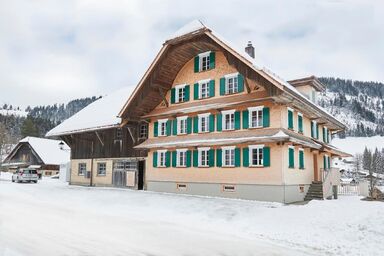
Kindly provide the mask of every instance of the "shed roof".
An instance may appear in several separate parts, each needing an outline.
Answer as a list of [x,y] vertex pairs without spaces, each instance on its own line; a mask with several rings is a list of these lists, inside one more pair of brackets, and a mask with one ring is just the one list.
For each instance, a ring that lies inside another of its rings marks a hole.
[[128,86],[120,89],[102,98],[97,100],[86,107],[51,130],[46,135],[46,137],[51,137],[97,130],[110,128],[119,126],[121,123],[121,118],[117,116],[119,112],[126,100],[130,95],[134,88],[134,86]]

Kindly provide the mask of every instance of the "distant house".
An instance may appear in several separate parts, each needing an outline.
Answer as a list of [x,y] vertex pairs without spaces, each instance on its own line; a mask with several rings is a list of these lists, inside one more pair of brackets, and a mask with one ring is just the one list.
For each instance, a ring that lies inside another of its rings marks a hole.
[[122,119],[117,116],[119,112],[134,88],[133,86],[121,89],[94,102],[47,133],[46,137],[59,137],[71,147],[71,157],[70,184],[76,185],[95,186],[107,186],[126,187],[134,189],[143,189],[144,183],[144,159],[147,155],[146,150],[140,149],[134,149],[134,146],[139,144],[146,140],[148,135],[147,131],[148,127],[147,122],[132,119],[122,122]]
[[34,137],[27,137],[22,139],[7,156],[2,163],[2,169],[10,171],[20,168],[24,168],[29,167],[37,169],[39,173],[45,176],[51,176],[59,173],[60,164],[68,163],[70,160],[70,149],[66,144],[60,145],[61,141]]

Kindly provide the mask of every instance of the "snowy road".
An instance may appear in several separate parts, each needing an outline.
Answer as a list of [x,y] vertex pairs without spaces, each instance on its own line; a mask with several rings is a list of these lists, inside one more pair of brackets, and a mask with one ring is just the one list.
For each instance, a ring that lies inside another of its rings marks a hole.
[[285,206],[278,204],[237,200],[206,198],[114,189],[77,187],[65,185],[56,180],[44,180],[37,184],[13,184],[3,175],[0,179],[0,255],[144,255],[148,256],[195,255],[357,255],[375,255],[384,250],[381,242],[384,237],[384,204],[363,202],[355,198],[346,198],[336,201],[313,202],[307,205],[295,205]]

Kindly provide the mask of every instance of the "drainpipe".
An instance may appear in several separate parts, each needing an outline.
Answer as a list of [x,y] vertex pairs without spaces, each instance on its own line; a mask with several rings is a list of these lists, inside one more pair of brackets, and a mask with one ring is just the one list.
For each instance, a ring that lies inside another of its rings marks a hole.
[[92,140],[91,155],[91,163],[90,178],[90,185],[92,188],[93,184],[93,170],[94,154],[94,143]]

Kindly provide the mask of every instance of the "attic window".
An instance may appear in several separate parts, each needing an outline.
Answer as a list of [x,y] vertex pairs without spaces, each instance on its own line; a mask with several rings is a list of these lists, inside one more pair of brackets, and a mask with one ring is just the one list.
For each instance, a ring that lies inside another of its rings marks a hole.
[[122,140],[122,129],[121,128],[117,128],[115,134],[115,140]]
[[207,52],[201,53],[194,58],[194,71],[195,73],[203,71],[210,70],[215,68],[215,52],[209,51]]
[[142,139],[146,139],[148,136],[148,125],[144,123],[140,125],[140,131],[139,138]]
[[209,69],[210,67],[210,52],[206,52],[208,53],[204,53],[204,55],[200,55],[200,71],[204,71]]

